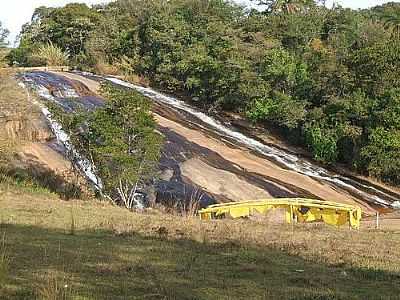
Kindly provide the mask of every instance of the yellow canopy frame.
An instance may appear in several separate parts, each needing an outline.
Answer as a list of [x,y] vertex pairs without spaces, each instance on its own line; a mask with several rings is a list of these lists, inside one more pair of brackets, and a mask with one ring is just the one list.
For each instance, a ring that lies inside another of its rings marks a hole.
[[227,203],[212,205],[199,211],[200,218],[204,220],[219,218],[226,216],[234,218],[248,217],[254,213],[266,214],[269,210],[277,208],[284,208],[286,211],[286,222],[291,224],[296,217],[298,222],[307,222],[322,221],[329,225],[340,226],[348,223],[352,228],[359,229],[362,213],[361,208],[354,206],[334,202],[309,199],[293,198],[286,199],[270,199],[250,201],[246,201]]

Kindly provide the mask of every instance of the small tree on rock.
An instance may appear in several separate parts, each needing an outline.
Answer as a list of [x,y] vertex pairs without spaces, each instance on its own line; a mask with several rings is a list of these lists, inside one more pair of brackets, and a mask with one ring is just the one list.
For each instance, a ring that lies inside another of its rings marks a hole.
[[107,100],[105,106],[90,114],[77,117],[73,123],[73,142],[81,153],[91,160],[95,166],[96,172],[103,182],[105,194],[118,204],[123,205],[129,209],[136,208],[143,208],[143,204],[137,198],[138,191],[150,184],[157,171],[161,148],[162,138],[155,130],[156,124],[151,113],[149,101],[137,92],[119,89],[109,85],[104,85],[102,89],[104,95]]

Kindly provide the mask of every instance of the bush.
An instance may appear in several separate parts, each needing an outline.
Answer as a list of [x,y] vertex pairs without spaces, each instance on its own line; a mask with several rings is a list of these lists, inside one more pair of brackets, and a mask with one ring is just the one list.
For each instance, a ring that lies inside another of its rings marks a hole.
[[64,51],[59,47],[55,45],[54,46],[51,42],[45,45],[41,45],[38,49],[37,52],[34,53],[33,57],[43,61],[45,61],[46,65],[49,66],[63,66],[68,64],[68,53]]
[[315,159],[323,163],[332,163],[336,161],[338,156],[337,147],[338,136],[334,130],[322,127],[315,125],[307,125],[305,129],[305,135],[306,141],[309,147],[312,152]]
[[248,109],[247,114],[248,117],[255,122],[268,121],[280,126],[292,129],[296,128],[303,119],[304,121],[305,113],[305,104],[289,96],[279,92],[275,92],[271,98],[267,98],[256,100],[252,103]]
[[379,126],[378,128],[374,129],[369,136],[368,144],[361,149],[361,163],[366,166],[366,168],[370,174],[377,177],[393,183],[400,184],[400,174],[398,170],[400,170],[400,162],[399,158],[400,148],[400,130],[393,129],[392,131]]

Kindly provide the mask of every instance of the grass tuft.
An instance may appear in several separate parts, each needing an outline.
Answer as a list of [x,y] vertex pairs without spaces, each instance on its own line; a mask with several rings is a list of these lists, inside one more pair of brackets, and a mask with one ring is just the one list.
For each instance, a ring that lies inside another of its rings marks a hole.
[[60,280],[55,273],[48,273],[45,279],[41,286],[38,287],[37,292],[37,299],[42,300],[71,300],[73,295],[71,287],[67,284],[65,280]]
[[6,284],[8,277],[9,265],[10,261],[9,257],[7,253],[6,244],[5,233],[3,233],[0,243],[0,290],[1,292],[1,287]]
[[44,61],[45,61],[47,66],[63,66],[67,64],[68,62],[69,57],[68,53],[56,45],[55,45],[50,42],[48,44],[42,45],[40,46],[38,50],[34,55],[36,57]]
[[75,235],[76,231],[75,219],[74,216],[73,207],[71,207],[70,215],[71,215],[70,229],[69,232],[70,235]]

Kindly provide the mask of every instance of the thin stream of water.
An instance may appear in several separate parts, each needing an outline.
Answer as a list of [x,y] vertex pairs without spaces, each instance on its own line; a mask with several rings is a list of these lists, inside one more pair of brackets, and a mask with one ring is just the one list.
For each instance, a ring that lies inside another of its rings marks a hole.
[[[90,161],[84,158],[76,151],[71,142],[68,134],[63,130],[61,125],[54,119],[51,113],[47,107],[41,103],[33,100],[26,85],[27,84],[36,91],[39,96],[47,100],[57,102],[56,98],[52,96],[47,88],[43,86],[37,85],[29,78],[23,77],[24,82],[19,83],[21,87],[25,88],[28,96],[29,100],[39,106],[42,112],[51,128],[52,131],[56,137],[57,141],[65,147],[66,151],[71,153],[77,166],[85,175],[85,176],[97,190],[101,191],[103,187],[101,180],[95,175],[94,168]],[[77,97],[77,93],[69,91],[69,97]]]

